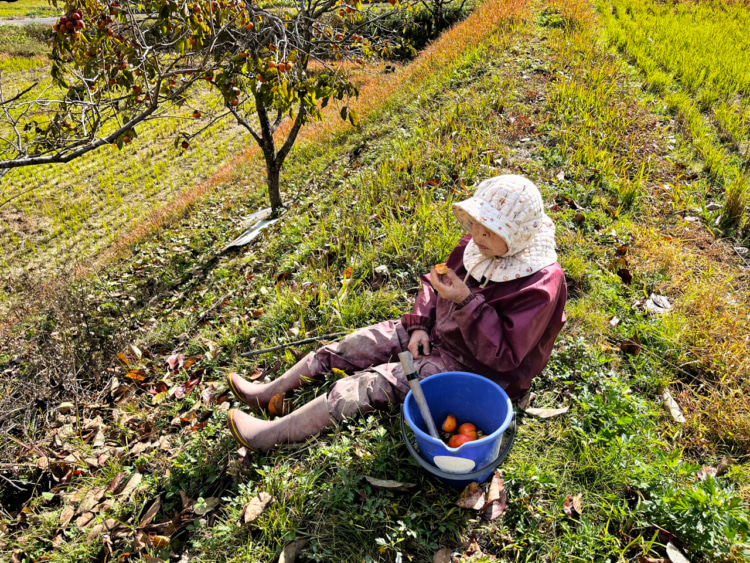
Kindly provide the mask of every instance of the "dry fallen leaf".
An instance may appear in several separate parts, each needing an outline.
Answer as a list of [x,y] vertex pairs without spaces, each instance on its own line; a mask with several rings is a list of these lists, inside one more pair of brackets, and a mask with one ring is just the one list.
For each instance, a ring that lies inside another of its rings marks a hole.
[[275,498],[267,492],[261,492],[249,502],[245,506],[238,525],[243,525],[253,521],[259,517],[265,509],[268,506],[275,502]]
[[165,563],[165,561],[164,560],[157,557],[153,557],[146,554],[142,554],[141,556],[144,560],[147,563]]
[[668,542],[666,548],[667,554],[669,558],[672,563],[691,563],[671,542]]
[[83,529],[95,518],[95,514],[92,512],[87,512],[79,516],[76,520],[76,525],[79,529]]
[[687,421],[681,411],[679,404],[677,402],[672,396],[670,392],[667,388],[661,388],[661,396],[663,404],[667,409],[674,420],[679,423],[683,423]]
[[479,545],[474,535],[471,535],[466,545],[465,552],[465,556],[471,556],[477,553],[482,553],[481,547]]
[[461,508],[480,510],[486,505],[485,494],[476,482],[472,482],[463,490],[456,504]]
[[141,519],[138,525],[138,528],[143,528],[149,524],[157,515],[161,507],[161,502],[158,497]]
[[180,495],[182,504],[183,511],[184,510],[193,506],[195,501],[187,495],[184,491],[180,491]]
[[132,495],[140,483],[143,477],[141,473],[136,472],[129,480],[120,494],[122,498],[123,502],[128,500]]
[[667,297],[651,293],[650,297],[646,300],[645,305],[646,310],[652,313],[657,314],[662,314],[667,312],[672,309],[672,305]]
[[280,556],[278,563],[293,563],[296,559],[300,552],[303,547],[307,544],[308,540],[303,538],[291,542],[286,545],[283,550]]
[[451,550],[448,548],[442,548],[434,555],[432,563],[451,563]]
[[156,550],[161,550],[167,547],[170,543],[170,538],[166,536],[160,535],[149,536],[151,543]]
[[528,392],[519,400],[517,405],[520,410],[526,410],[536,396],[536,393]]
[[285,412],[284,411],[285,408],[284,403],[285,393],[280,393],[273,396],[270,401],[268,405],[268,411],[271,416],[276,417],[284,416]]
[[138,531],[135,536],[133,547],[133,551],[137,553],[144,551],[152,546],[151,541],[146,533],[142,531]]
[[656,559],[643,556],[639,556],[638,563],[669,563],[668,559],[660,558]]
[[265,371],[261,369],[262,368],[256,366],[253,372],[248,374],[245,378],[245,379],[250,380],[256,380],[264,376],[265,372]]
[[579,493],[573,497],[573,506],[576,511],[578,514],[582,514],[582,493]]
[[107,489],[107,491],[112,493],[116,495],[118,491],[125,474],[122,471],[115,476]]
[[491,521],[499,517],[505,510],[507,502],[507,495],[504,484],[504,481],[498,472],[494,473],[489,490],[486,503],[482,509],[482,514],[485,520]]
[[638,356],[641,351],[642,345],[639,338],[637,333],[634,333],[633,337],[623,340],[620,345],[620,348],[622,352],[629,355]]
[[578,518],[582,513],[582,493],[580,493],[574,497],[567,495],[564,503],[563,510],[566,515],[571,518]]
[[72,518],[75,514],[75,509],[69,506],[64,508],[61,514],[60,519],[60,529],[65,529],[68,525]]
[[171,370],[175,370],[175,368],[181,368],[184,364],[186,357],[184,354],[173,354],[168,357],[166,361],[168,364]]
[[556,409],[546,408],[527,408],[524,412],[529,415],[544,419],[553,417],[561,415],[567,413],[569,410],[569,406]]
[[364,478],[374,487],[379,489],[402,492],[406,492],[417,485],[414,484],[401,482],[393,480],[383,480],[368,476]]

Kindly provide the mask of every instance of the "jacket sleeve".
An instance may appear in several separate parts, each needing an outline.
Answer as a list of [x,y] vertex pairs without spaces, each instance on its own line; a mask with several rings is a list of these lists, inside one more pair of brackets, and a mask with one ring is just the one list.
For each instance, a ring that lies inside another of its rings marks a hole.
[[437,293],[431,285],[427,274],[421,277],[422,286],[419,293],[416,298],[414,306],[411,314],[404,314],[401,319],[402,324],[406,330],[410,333],[415,330],[423,330],[430,332],[434,326],[436,313]]
[[[415,330],[419,329],[431,332],[435,324],[438,295],[432,286],[429,280],[429,275],[426,274],[421,277],[422,287],[417,297],[411,314],[406,314],[402,316],[401,321],[405,329],[410,333]],[[451,253],[446,263],[450,267],[455,270],[459,270],[463,265],[463,252],[471,237],[470,235],[465,235],[459,242],[457,246]]]
[[557,294],[559,290],[551,279],[520,290],[512,300],[512,309],[499,311],[486,302],[483,295],[474,293],[455,309],[452,315],[453,319],[461,333],[466,350],[478,361],[499,371],[507,371],[517,368],[540,340],[549,324],[556,307]]

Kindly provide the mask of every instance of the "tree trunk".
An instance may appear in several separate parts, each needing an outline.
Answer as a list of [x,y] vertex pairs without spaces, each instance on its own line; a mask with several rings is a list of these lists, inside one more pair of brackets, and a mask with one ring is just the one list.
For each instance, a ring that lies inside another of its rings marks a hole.
[[272,212],[274,216],[278,213],[278,211],[284,207],[282,201],[280,193],[280,167],[272,163],[267,163],[267,182],[269,198],[271,204]]

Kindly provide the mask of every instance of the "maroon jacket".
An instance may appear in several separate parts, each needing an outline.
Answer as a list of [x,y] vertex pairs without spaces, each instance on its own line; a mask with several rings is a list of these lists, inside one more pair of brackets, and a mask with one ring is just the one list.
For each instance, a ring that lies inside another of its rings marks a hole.
[[[472,293],[463,304],[457,305],[439,296],[431,285],[427,275],[422,277],[422,288],[416,299],[412,313],[403,315],[401,321],[408,332],[419,329],[427,331],[434,349],[451,369],[481,374],[500,384],[512,399],[518,399],[530,388],[532,378],[541,373],[549,360],[555,339],[565,323],[564,307],[567,296],[565,279],[560,265],[555,263],[529,276],[504,282],[490,282],[483,288],[470,276],[466,283]],[[446,263],[462,280],[467,273],[463,265],[464,250],[472,235],[466,235],[451,254]]]

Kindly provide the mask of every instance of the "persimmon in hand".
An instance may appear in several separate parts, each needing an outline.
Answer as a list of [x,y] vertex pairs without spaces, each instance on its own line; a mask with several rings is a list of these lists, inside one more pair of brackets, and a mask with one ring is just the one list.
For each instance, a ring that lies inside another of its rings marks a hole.
[[434,266],[437,273],[441,275],[447,274],[449,269],[444,263],[442,263]]

